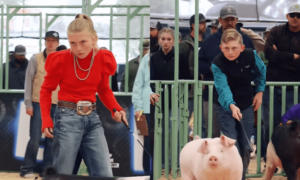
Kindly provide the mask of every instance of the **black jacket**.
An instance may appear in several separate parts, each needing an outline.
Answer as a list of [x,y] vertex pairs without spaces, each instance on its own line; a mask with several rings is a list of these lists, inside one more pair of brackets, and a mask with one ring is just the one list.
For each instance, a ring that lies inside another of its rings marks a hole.
[[[28,60],[26,58],[20,67],[17,67],[15,57],[11,57],[13,58],[9,61],[9,83],[8,88],[11,89],[25,89],[25,82],[26,72],[28,64]],[[5,62],[3,65],[3,88],[5,88],[5,84],[6,64]]]
[[[269,60],[267,68],[267,72],[266,77],[267,81],[300,81],[300,58],[294,60],[294,54],[300,55],[300,33],[294,33],[294,37],[292,37],[292,33],[289,29],[289,24],[288,23],[272,28],[270,32],[266,44],[265,42],[265,47],[264,51],[265,53],[265,57]],[[277,50],[273,49],[273,45],[277,46]]]
[[[153,80],[174,80],[175,62],[174,51],[175,53],[174,47],[166,56],[160,48],[159,51],[151,56],[150,61],[150,79]],[[180,57],[179,56],[179,79],[191,79],[190,74],[188,61]],[[168,85],[169,91],[169,104],[171,107],[171,89],[172,85]],[[164,96],[162,96],[162,102],[164,102]],[[155,90],[152,85],[153,92],[155,92]]]

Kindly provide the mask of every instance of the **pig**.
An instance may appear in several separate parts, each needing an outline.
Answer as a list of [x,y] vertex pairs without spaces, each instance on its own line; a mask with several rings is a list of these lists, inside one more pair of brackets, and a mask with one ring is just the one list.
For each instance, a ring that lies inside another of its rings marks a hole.
[[289,180],[296,180],[300,180],[300,174],[299,170],[300,164],[300,120],[294,120],[289,124],[285,124],[277,126],[274,130],[270,141],[267,148],[267,157],[266,170],[265,174],[263,178],[265,180],[271,180],[272,177],[276,168],[278,167],[284,170]]
[[241,180],[243,171],[243,164],[237,148],[235,145],[236,141],[225,136],[222,134],[220,138],[206,138],[202,139],[198,136],[195,137],[193,141],[190,142],[185,145],[180,153],[180,163],[181,175],[183,180]]

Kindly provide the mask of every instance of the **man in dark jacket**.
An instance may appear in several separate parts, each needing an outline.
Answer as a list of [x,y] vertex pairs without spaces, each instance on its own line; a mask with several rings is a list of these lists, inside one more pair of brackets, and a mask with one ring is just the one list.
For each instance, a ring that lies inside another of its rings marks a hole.
[[152,54],[157,52],[158,51],[160,47],[158,41],[158,35],[159,31],[163,28],[162,25],[159,21],[151,21],[150,24],[150,52],[151,56]]
[[[25,78],[26,70],[28,65],[28,61],[25,56],[26,54],[26,50],[25,46],[21,45],[17,45],[15,48],[15,50],[13,56],[9,62],[8,63],[9,71],[8,75],[9,77],[8,88],[11,89],[24,89],[25,87]],[[3,66],[3,88],[5,88],[6,68],[6,63],[4,63]]]
[[[139,56],[133,59],[128,62],[129,67],[128,84],[128,92],[132,92],[135,79],[139,66],[140,62],[144,56],[148,51],[150,47],[150,43],[149,40],[145,40],[143,43],[143,54],[141,58],[139,54]],[[125,92],[125,70],[122,76],[120,91]]]
[[[190,28],[191,32],[185,37],[183,39],[179,45],[179,52],[181,55],[181,57],[188,61],[190,73],[190,77],[194,80],[194,44],[195,40],[194,36],[195,32],[195,15],[194,15],[190,17]],[[206,31],[206,22],[210,22],[210,20],[206,19],[204,15],[200,13],[199,14],[199,30],[198,35],[199,33],[198,40],[198,47],[200,50],[202,43],[203,43],[205,38],[204,34]],[[189,120],[194,109],[194,101],[193,103],[194,97],[194,85],[190,85],[188,106],[189,112]],[[202,126],[203,136],[206,132],[205,131],[205,126],[203,121],[203,128]],[[200,80],[201,79],[200,74],[199,75],[198,79]],[[191,129],[189,129],[190,133]]]
[[[238,21],[238,17],[235,9],[231,6],[226,5],[221,9],[220,14],[219,21],[222,26],[218,30],[217,32],[209,36],[203,43],[199,52],[199,74],[203,75],[204,80],[209,81],[213,81],[214,79],[213,75],[210,68],[213,60],[217,55],[221,53],[220,47],[219,47],[221,40],[222,35],[224,30],[233,28],[238,30],[237,31],[241,34],[243,39],[243,43],[246,48],[251,48],[255,50],[252,40],[246,35],[241,32],[239,27],[236,26]],[[208,125],[208,86],[205,86],[205,88],[203,93],[203,97],[204,119]],[[212,137],[220,137],[220,130],[218,124],[217,116],[214,109],[213,114],[213,131]]]
[[[273,27],[270,31],[264,48],[265,56],[268,60],[267,73],[266,77],[268,81],[291,82],[300,82],[300,57],[299,59],[300,51],[300,3],[294,3],[290,5],[290,6],[286,15],[288,22],[285,24]],[[265,132],[265,141],[267,145],[269,141],[269,114],[270,116],[269,107],[269,95],[270,97],[269,87],[266,87],[265,93],[263,95],[262,109]],[[275,128],[280,122],[282,112],[281,111],[281,103],[285,100],[283,99],[281,99],[282,93],[281,87],[275,87],[274,92],[274,109],[273,114],[274,122],[273,124]],[[286,99],[286,104],[285,111],[288,111],[294,104],[294,96],[293,87],[287,87],[285,99]],[[298,92],[298,103],[299,101],[300,95]]]

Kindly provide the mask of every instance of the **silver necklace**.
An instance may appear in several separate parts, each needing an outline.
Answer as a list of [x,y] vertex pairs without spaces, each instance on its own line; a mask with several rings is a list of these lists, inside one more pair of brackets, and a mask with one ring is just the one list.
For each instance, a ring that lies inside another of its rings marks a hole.
[[[87,69],[86,70],[81,68],[78,62],[78,60],[76,56],[74,54],[74,68],[76,77],[80,80],[83,81],[87,79],[90,73],[90,71],[94,61],[94,52],[93,50],[93,55],[91,60],[90,67]],[[86,77],[82,79],[78,76],[76,68],[76,64],[77,62],[78,67],[83,71],[89,71]],[[76,63],[75,62],[76,60]]]

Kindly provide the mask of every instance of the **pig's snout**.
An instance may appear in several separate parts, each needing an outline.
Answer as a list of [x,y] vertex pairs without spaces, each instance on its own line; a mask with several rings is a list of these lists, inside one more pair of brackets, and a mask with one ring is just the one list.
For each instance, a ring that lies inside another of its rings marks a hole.
[[217,157],[213,156],[212,155],[209,159],[209,165],[214,166],[216,166],[218,163],[219,162]]

